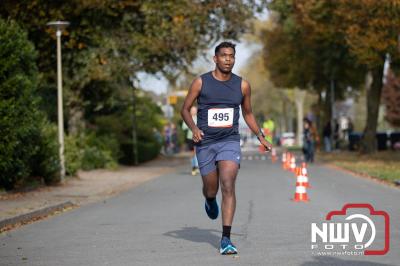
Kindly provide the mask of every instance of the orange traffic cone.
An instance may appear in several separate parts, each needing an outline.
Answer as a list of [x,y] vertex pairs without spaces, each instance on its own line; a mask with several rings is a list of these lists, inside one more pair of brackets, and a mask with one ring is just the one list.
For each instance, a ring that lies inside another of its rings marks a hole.
[[305,162],[303,162],[302,165],[301,169],[302,175],[307,176],[308,175],[307,166]]
[[296,161],[295,156],[292,156],[290,162],[290,171],[295,172],[296,165]]
[[296,189],[293,201],[298,202],[307,202],[309,201],[305,186],[300,186],[296,185]]
[[296,186],[303,186],[307,188],[311,187],[309,186],[308,177],[301,172],[303,172],[302,169],[304,168],[296,167]]
[[286,165],[287,155],[284,151],[282,154],[282,168],[285,169]]
[[272,148],[271,151],[271,159],[273,163],[275,163],[277,159],[276,149],[274,148]]
[[290,169],[291,156],[291,153],[287,152],[286,159],[285,168],[283,169],[288,170]]
[[311,186],[309,182],[308,181],[309,180],[308,175],[308,171],[306,166],[307,166],[305,162],[302,163],[301,171],[301,175],[304,177],[306,177],[308,183],[308,186],[307,187],[311,188]]

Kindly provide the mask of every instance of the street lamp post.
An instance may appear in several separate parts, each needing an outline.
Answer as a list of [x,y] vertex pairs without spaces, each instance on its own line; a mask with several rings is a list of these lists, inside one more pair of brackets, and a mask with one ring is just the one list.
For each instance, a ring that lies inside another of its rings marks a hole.
[[133,148],[132,146],[133,157],[134,161],[133,162],[134,165],[138,165],[139,160],[139,156],[137,144],[138,144],[137,139],[137,133],[136,122],[137,124],[136,117],[136,101],[135,96],[137,80],[133,77],[130,77],[129,79],[132,83],[132,142]]
[[60,178],[62,183],[65,178],[65,169],[64,146],[64,130],[63,111],[63,107],[62,84],[62,75],[61,52],[61,38],[62,32],[70,23],[66,21],[53,21],[46,24],[55,29],[57,38],[57,77],[58,99],[58,126],[59,146],[60,168]]

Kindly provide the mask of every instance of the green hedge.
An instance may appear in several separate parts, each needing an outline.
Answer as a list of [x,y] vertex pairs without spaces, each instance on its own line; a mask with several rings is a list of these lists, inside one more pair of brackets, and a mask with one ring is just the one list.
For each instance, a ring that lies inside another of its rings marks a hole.
[[78,170],[88,170],[100,168],[104,168],[113,169],[117,167],[117,163],[120,155],[119,149],[119,145],[114,136],[98,136],[93,132],[84,134],[76,136],[66,136],[65,152],[66,162],[66,173],[69,175],[75,175]]
[[[99,168],[115,168],[120,163],[128,165],[134,164],[133,147],[132,142],[119,143],[116,137],[112,135],[106,136],[107,135],[99,136],[92,132],[93,133],[82,134],[78,136],[66,136],[65,141],[66,171],[68,175],[76,175],[78,170],[89,170]],[[138,162],[141,163],[156,158],[160,152],[161,148],[161,143],[158,143],[154,138],[149,140],[138,140]]]
[[32,44],[28,39],[26,34],[15,22],[0,20],[0,187],[7,189],[12,189],[30,181],[32,175],[40,175],[47,184],[58,180],[57,141],[54,137],[54,131],[51,126],[46,120],[44,114],[38,111],[38,105],[39,99],[36,94],[38,79],[38,72],[36,64],[36,53]]
[[48,121],[42,118],[42,122],[38,125],[40,128],[40,135],[38,135],[36,140],[30,140],[37,144],[38,149],[30,164],[32,167],[32,176],[38,176],[42,177],[45,184],[49,185],[54,184],[60,181],[60,167],[59,152],[58,137],[57,126],[48,122]]
[[[155,103],[142,91],[138,91],[136,97],[136,129],[138,141],[138,162],[140,163],[156,158],[160,152],[162,144],[159,141],[156,136],[156,131],[160,131],[162,127],[162,112],[159,106]],[[111,112],[107,115],[100,115],[93,118],[93,124],[92,126],[99,135],[112,135],[115,139],[119,146],[120,153],[119,156],[119,162],[123,164],[131,165],[134,163],[132,139],[132,109],[131,102],[127,101],[125,104],[118,107],[116,112]]]
[[[161,144],[155,141],[147,141],[149,142],[142,141],[138,141],[138,162],[140,163],[148,161],[155,158],[159,155],[161,148]],[[120,160],[121,164],[132,165],[134,164],[133,147],[132,142],[129,142],[121,144],[121,150],[123,155]]]

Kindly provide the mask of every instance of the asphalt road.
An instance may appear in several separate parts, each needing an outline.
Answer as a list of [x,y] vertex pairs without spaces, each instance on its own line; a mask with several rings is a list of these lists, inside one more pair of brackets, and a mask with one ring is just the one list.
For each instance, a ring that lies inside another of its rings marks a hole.
[[[179,167],[176,173],[160,177],[103,202],[92,204],[0,235],[0,265],[181,265],[373,265],[400,265],[400,190],[382,185],[372,181],[319,165],[311,165],[308,170],[312,188],[307,191],[311,201],[307,203],[291,201],[295,190],[295,180],[292,173],[282,170],[279,163],[274,163],[248,151],[244,157],[237,183],[237,209],[232,232],[232,240],[238,246],[239,256],[222,256],[217,252],[221,233],[221,220],[210,221],[204,211],[204,202],[201,193],[201,181],[199,176],[191,177],[186,166]],[[311,242],[311,223],[322,222],[327,212],[340,209],[345,203],[371,203],[378,210],[385,210],[390,216],[390,252],[382,256],[350,256],[346,255],[322,256],[314,254],[310,248]]]

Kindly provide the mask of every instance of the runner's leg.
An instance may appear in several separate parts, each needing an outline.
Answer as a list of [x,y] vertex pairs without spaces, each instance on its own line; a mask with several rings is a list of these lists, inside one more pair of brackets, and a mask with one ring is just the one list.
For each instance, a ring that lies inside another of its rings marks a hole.
[[217,170],[214,170],[204,176],[202,176],[203,184],[203,194],[206,199],[209,198],[215,198],[217,194],[219,187],[218,173]]
[[202,177],[203,179],[203,193],[205,197],[205,210],[207,214],[210,219],[214,220],[218,218],[219,210],[219,208],[217,202],[216,197],[218,190],[219,185],[218,182],[218,170],[214,170]]
[[236,162],[232,161],[223,160],[218,162],[219,176],[221,188],[222,196],[222,203],[221,207],[222,213],[222,222],[223,226],[231,226],[232,224],[236,206],[235,183],[237,174],[238,172],[239,166]]
[[218,161],[219,175],[221,185],[222,199],[221,207],[222,213],[222,227],[223,231],[220,246],[220,254],[224,255],[229,254],[237,254],[237,249],[232,243],[230,239],[231,232],[231,228],[235,211],[236,206],[235,185],[236,178],[238,171],[239,164],[237,162],[226,160]]

